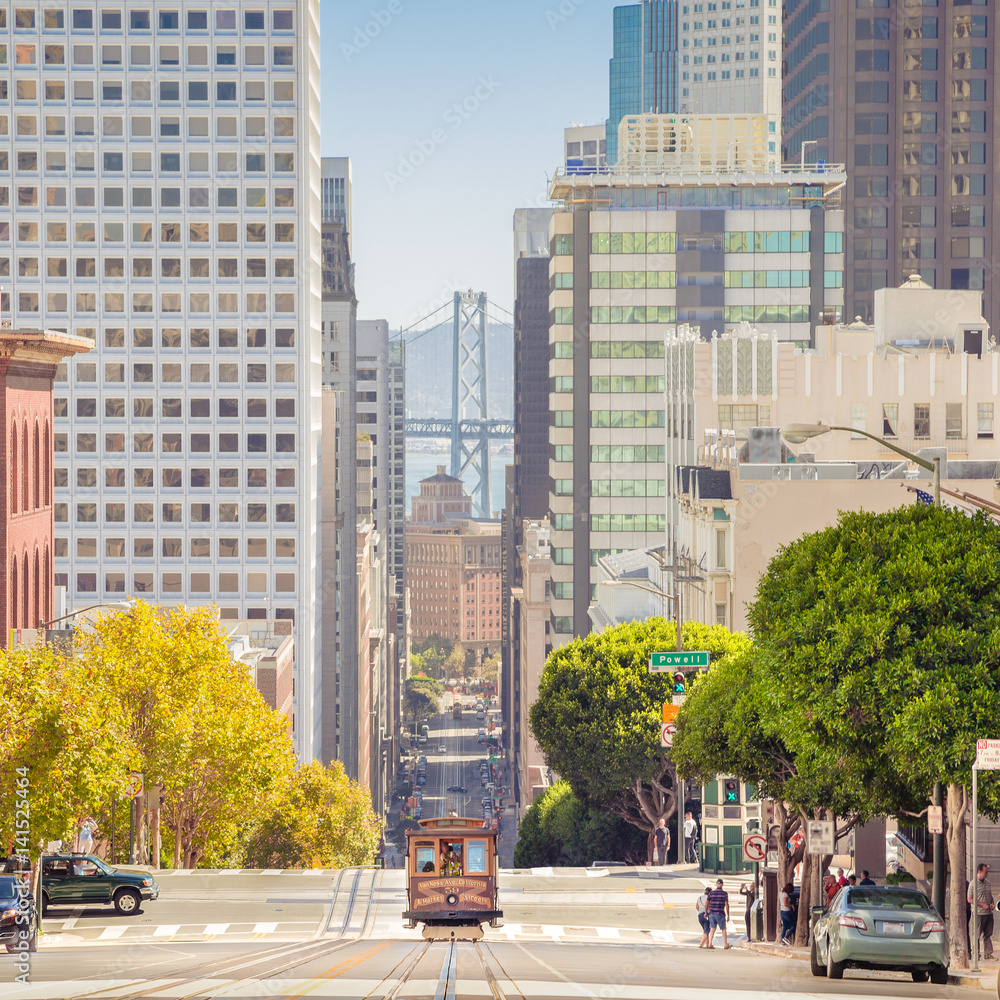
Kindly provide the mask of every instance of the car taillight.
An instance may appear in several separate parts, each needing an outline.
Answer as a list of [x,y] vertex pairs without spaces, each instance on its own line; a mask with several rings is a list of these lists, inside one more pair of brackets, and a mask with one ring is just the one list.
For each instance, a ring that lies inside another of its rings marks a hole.
[[847,926],[856,928],[862,930],[867,930],[867,926],[864,920],[860,916],[847,915],[843,915],[838,918],[838,924],[842,926]]
[[943,922],[939,920],[930,920],[925,922],[921,929],[921,934],[927,934],[933,932],[942,932],[945,930],[945,926]]

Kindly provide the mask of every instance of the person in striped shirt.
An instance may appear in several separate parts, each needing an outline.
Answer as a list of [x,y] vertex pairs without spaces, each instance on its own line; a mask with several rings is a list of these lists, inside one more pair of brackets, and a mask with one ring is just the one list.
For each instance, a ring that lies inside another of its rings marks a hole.
[[728,893],[724,890],[722,878],[716,881],[716,888],[707,893],[707,905],[709,925],[709,940],[707,948],[714,948],[713,941],[716,929],[721,929],[723,945],[725,949],[732,948],[728,941],[727,924],[730,918],[729,898]]

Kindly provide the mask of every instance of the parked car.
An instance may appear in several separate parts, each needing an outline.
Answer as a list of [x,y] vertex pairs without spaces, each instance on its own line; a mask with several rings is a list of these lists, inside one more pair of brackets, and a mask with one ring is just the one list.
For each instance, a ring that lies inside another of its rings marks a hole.
[[458,785],[451,785],[447,787],[447,791],[455,793],[466,793],[468,789],[464,786]]
[[843,888],[817,919],[810,954],[812,975],[841,979],[846,968],[872,969],[910,972],[914,982],[947,983],[949,954],[944,922],[923,893],[915,889],[896,886],[859,886]]
[[119,914],[129,915],[139,912],[142,900],[156,900],[160,890],[151,873],[140,870],[110,866],[94,855],[48,855],[43,858],[42,875],[42,906],[43,914],[49,907],[60,906],[113,905]]
[[37,951],[37,932],[35,914],[34,897],[25,884],[14,875],[0,875],[0,943],[4,944],[8,953],[33,952]]

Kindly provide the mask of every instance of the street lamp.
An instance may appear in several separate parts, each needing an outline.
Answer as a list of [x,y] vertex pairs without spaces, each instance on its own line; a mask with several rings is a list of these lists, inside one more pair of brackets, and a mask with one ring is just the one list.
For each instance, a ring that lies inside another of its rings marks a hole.
[[681,651],[683,647],[682,643],[681,600],[680,593],[673,595],[665,593],[661,590],[645,586],[630,580],[607,580],[602,582],[606,586],[627,586],[646,591],[659,597],[665,601],[674,601],[676,610],[677,642],[677,650]]
[[46,629],[55,624],[75,617],[88,611],[105,608],[111,608],[131,611],[134,606],[134,602],[130,600],[126,601],[97,604],[76,610],[68,614],[41,624],[40,622],[39,629]]
[[[940,483],[940,473],[941,461],[939,456],[935,456],[930,460],[919,457],[878,436],[853,427],[831,426],[817,424],[791,424],[781,428],[780,434],[790,443],[799,444],[830,431],[843,431],[861,435],[880,444],[933,474],[933,507],[941,508]],[[943,834],[933,834],[933,903],[938,912],[943,915],[945,910],[944,838]],[[933,792],[933,805],[943,806],[943,791],[941,781],[936,781]]]

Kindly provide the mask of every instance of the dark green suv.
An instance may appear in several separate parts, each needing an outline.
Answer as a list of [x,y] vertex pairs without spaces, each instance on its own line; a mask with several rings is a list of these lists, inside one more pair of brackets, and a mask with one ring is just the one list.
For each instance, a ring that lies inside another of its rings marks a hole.
[[160,889],[151,874],[138,870],[122,869],[109,866],[94,855],[50,855],[44,857],[42,872],[42,905],[43,913],[49,908],[58,906],[75,907],[89,905],[113,905],[119,914],[128,915],[138,912],[143,899],[156,900]]

